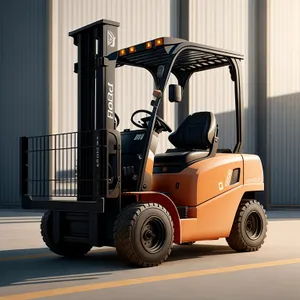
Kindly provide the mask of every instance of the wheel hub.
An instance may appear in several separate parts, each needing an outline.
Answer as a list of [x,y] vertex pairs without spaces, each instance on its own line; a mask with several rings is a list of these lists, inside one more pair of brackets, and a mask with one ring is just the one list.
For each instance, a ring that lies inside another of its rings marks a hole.
[[145,240],[149,240],[155,238],[156,237],[155,233],[152,232],[152,230],[146,230],[144,234],[144,238]]
[[166,234],[164,225],[161,220],[157,219],[159,218],[150,217],[144,224],[141,231],[141,243],[146,251],[152,254],[157,253],[163,247],[165,240],[165,238]]
[[250,212],[245,221],[246,233],[249,239],[254,240],[258,239],[261,235],[263,226],[261,217],[257,212],[253,211],[251,212]]

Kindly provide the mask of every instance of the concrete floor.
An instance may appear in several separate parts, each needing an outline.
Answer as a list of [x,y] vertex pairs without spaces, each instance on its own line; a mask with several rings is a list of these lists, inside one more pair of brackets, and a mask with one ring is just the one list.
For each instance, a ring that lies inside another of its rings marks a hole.
[[16,210],[0,210],[0,299],[14,300],[39,299],[76,299],[192,299],[229,300],[240,299],[246,300],[261,299],[279,299],[298,300],[300,293],[299,277],[300,273],[300,211],[280,212],[268,212],[269,219],[268,236],[263,248],[259,251],[254,253],[236,253],[229,248],[224,240],[209,242],[203,242],[190,246],[175,247],[170,258],[162,266],[144,269],[130,268],[119,260],[113,248],[93,249],[85,258],[74,261],[57,256],[48,251],[41,239],[39,231],[41,213]]

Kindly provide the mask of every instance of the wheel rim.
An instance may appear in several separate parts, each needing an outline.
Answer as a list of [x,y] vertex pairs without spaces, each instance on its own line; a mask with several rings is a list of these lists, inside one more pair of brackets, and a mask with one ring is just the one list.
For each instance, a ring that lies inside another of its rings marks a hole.
[[261,217],[257,212],[253,211],[254,212],[249,213],[245,221],[246,233],[249,239],[254,240],[258,239],[261,235],[263,226]]
[[159,252],[164,245],[165,241],[166,231],[165,227],[162,221],[159,219],[155,217],[150,217],[144,224],[141,231],[141,242],[145,250],[149,253],[153,254]]

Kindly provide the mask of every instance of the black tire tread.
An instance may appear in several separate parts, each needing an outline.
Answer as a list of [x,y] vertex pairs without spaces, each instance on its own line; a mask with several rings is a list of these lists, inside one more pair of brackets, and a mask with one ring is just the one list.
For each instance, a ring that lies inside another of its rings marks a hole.
[[159,208],[168,216],[172,223],[173,228],[173,223],[170,215],[168,211],[162,206],[156,203],[134,203],[125,208],[119,215],[115,223],[113,231],[115,244],[117,252],[119,256],[122,260],[129,261],[134,264],[143,267],[148,267],[157,266],[164,262],[170,256],[172,249],[172,245],[166,255],[159,261],[155,263],[147,263],[142,260],[137,254],[132,246],[130,234],[133,225],[142,211],[148,207],[155,207]]
[[226,240],[229,246],[236,251],[241,252],[247,252],[258,251],[262,246],[267,235],[267,228],[266,230],[264,238],[262,242],[258,245],[254,247],[247,244],[244,239],[241,232],[241,223],[242,217],[245,212],[246,208],[253,204],[259,205],[263,211],[264,214],[266,219],[266,226],[268,223],[267,218],[266,211],[263,207],[257,200],[253,199],[242,199],[238,208],[234,221],[231,231],[230,236],[226,238]]
[[53,242],[50,236],[49,235],[49,224],[51,216],[51,211],[46,211],[42,218],[40,227],[41,233],[42,238],[47,247],[54,253],[61,256],[71,257],[73,258],[82,256],[89,252],[92,247],[93,246],[87,245],[89,244],[73,243],[64,243],[62,242],[57,244]]

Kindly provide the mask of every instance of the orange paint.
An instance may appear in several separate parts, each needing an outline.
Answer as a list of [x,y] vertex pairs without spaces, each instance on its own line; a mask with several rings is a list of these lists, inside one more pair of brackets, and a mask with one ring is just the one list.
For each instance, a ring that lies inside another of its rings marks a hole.
[[[153,174],[153,190],[170,193],[169,196],[176,206],[188,206],[188,219],[180,219],[181,233],[181,238],[180,243],[189,241],[212,240],[229,236],[235,215],[239,204],[245,192],[263,190],[264,188],[263,179],[261,174],[263,174],[262,166],[259,159],[256,155],[224,154],[217,154],[215,157],[202,160],[191,165],[179,173],[169,173]],[[239,176],[234,181],[233,174],[235,169],[239,169]]]
[[[147,176],[152,176],[152,191],[123,193],[123,196],[130,195],[136,195],[136,201],[145,202],[152,202],[160,204],[168,210],[173,220],[175,233],[174,238],[175,243],[179,244],[184,242],[206,240],[213,240],[229,236],[235,215],[241,200],[246,192],[253,191],[259,191],[264,189],[262,165],[258,156],[254,155],[228,154],[221,153],[212,158],[205,159],[195,163],[178,173],[170,173],[152,174],[153,166],[153,160],[148,157],[146,168]],[[188,206],[188,219],[180,219],[176,206]],[[239,176],[234,178],[234,170],[239,170]]]

